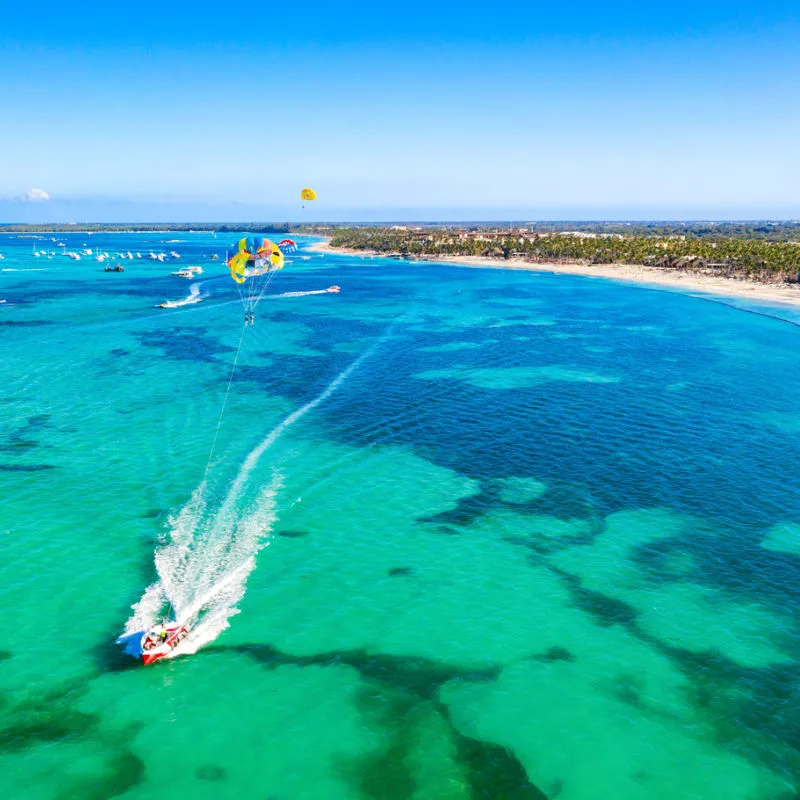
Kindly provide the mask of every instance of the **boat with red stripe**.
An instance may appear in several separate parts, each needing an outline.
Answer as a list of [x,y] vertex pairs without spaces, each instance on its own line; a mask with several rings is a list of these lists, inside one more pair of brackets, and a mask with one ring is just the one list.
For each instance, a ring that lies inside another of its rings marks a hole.
[[171,653],[178,644],[182,640],[189,634],[185,626],[177,622],[170,622],[156,625],[143,634],[141,641],[141,658],[144,665],[149,665]]

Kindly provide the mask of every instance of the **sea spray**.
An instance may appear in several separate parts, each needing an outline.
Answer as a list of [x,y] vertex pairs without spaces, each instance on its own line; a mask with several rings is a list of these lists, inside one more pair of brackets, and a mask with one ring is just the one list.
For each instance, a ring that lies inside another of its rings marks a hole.
[[166,605],[171,606],[175,619],[190,628],[190,634],[170,655],[192,653],[213,640],[228,627],[230,618],[238,613],[238,604],[244,596],[248,577],[256,565],[256,555],[268,543],[271,530],[277,517],[276,499],[283,480],[275,470],[270,483],[257,494],[253,502],[242,506],[251,475],[263,455],[288,428],[332,395],[389,334],[385,335],[334,378],[320,394],[285,418],[248,454],[217,510],[208,507],[206,480],[199,485],[188,502],[169,523],[169,531],[154,555],[157,578],[145,591],[141,599],[132,606],[132,613],[118,642],[125,644],[128,652],[136,654],[140,634],[163,619]]
[[177,308],[198,303],[202,301],[205,297],[201,292],[200,282],[190,284],[190,292],[188,296],[180,300],[170,301],[166,301],[157,305],[157,307],[166,308]]
[[267,544],[275,520],[276,497],[282,483],[280,474],[274,471],[271,481],[234,520],[224,513],[207,513],[205,497],[206,484],[201,484],[188,502],[170,522],[169,533],[154,555],[157,578],[145,591],[141,599],[135,604],[120,641],[130,642],[129,652],[134,652],[139,634],[164,618],[166,605],[170,606],[176,620],[190,629],[190,635],[172,654],[192,652],[216,638],[229,624],[228,620],[238,612],[237,605],[244,595],[248,577],[256,565],[256,554]]

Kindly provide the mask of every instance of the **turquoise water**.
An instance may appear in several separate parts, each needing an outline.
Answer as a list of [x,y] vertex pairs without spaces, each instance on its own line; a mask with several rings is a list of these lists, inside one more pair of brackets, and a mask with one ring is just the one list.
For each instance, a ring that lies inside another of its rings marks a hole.
[[[0,647],[0,769],[6,798],[138,798],[167,789],[176,797],[286,800],[354,798],[768,799],[793,797],[800,782],[800,712],[798,708],[800,516],[800,331],[794,324],[695,298],[593,279],[319,254],[304,240],[245,330],[210,468],[203,476],[243,327],[237,290],[210,256],[229,242],[206,234],[75,235],[56,237],[72,250],[179,252],[181,261],[124,260],[126,272],[106,274],[94,257],[32,256],[32,249],[60,251],[56,242],[0,236],[0,518],[0,597],[5,635]],[[144,669],[114,642],[166,612],[165,597],[197,621],[181,655]],[[190,283],[168,273],[194,263],[205,271]],[[191,296],[201,301],[169,310],[153,306]],[[339,284],[340,294],[314,293]]]

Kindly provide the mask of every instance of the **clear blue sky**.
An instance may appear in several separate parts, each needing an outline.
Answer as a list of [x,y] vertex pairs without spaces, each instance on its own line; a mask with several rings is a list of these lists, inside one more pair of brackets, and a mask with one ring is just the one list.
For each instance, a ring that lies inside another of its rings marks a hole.
[[[43,2],[2,7],[0,42],[0,221],[34,220],[800,218],[800,2],[590,2],[422,3],[256,3],[148,2],[129,4]],[[297,195],[305,184],[318,189],[319,202],[302,210]],[[20,200],[34,188],[49,194],[50,200]]]

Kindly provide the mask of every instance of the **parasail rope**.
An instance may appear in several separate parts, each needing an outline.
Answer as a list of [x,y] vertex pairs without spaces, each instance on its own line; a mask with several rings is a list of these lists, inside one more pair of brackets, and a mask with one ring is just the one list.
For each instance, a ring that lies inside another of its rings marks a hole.
[[257,304],[263,297],[267,291],[278,270],[271,270],[268,275],[267,279],[257,296],[255,303]]
[[248,310],[244,295],[242,291],[242,286],[238,283],[236,283],[237,290],[241,301],[246,312]]
[[246,322],[243,326],[230,375],[218,420],[212,444],[205,469],[203,479],[203,483],[205,482],[211,463],[226,407],[241,348],[245,331],[247,327]]

